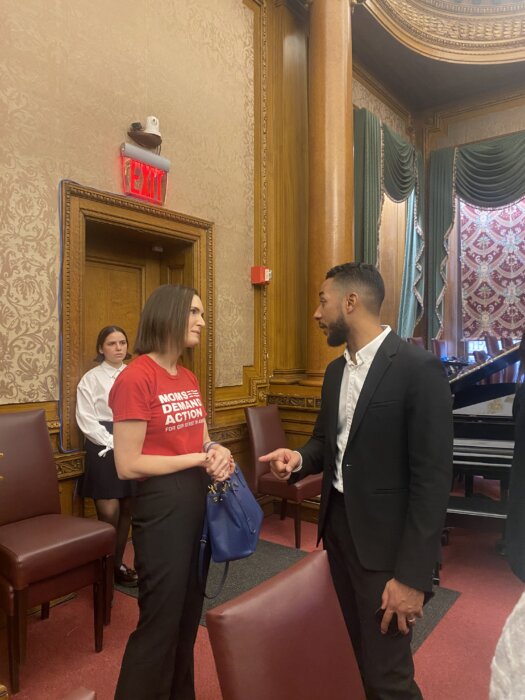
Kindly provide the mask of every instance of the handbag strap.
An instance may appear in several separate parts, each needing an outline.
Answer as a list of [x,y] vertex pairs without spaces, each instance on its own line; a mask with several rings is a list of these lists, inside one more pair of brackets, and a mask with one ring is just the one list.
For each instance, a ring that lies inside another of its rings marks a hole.
[[205,517],[202,535],[201,534],[198,567],[198,578],[200,587],[204,597],[211,600],[219,596],[222,590],[226,580],[229,568],[229,561],[225,562],[225,564],[221,580],[216,590],[213,594],[208,594],[206,591],[206,578],[204,572],[204,567],[205,553],[208,542],[209,527],[207,517]]

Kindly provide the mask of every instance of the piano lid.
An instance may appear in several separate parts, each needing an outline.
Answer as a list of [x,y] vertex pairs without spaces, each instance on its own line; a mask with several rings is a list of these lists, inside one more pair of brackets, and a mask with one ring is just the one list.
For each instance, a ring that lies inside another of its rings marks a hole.
[[449,381],[451,390],[454,396],[454,409],[460,408],[482,402],[506,396],[515,392],[515,383],[496,383],[479,386],[478,382],[489,377],[494,374],[519,361],[519,344],[511,348],[505,350],[496,356],[482,363],[463,370]]

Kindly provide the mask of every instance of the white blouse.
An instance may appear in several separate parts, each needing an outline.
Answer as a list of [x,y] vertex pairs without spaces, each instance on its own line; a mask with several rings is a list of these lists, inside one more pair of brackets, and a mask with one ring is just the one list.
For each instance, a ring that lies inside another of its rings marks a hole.
[[116,378],[126,367],[124,363],[118,368],[114,368],[105,361],[88,371],[81,379],[77,387],[76,420],[81,431],[92,443],[105,447],[104,453],[113,447],[113,436],[99,421],[112,422],[113,418],[112,412],[108,404],[109,393]]

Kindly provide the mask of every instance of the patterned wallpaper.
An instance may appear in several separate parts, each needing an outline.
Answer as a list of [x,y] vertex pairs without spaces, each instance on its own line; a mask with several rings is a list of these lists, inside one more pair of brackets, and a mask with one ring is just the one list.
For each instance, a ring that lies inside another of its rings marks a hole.
[[[253,363],[253,295],[248,272],[253,259],[254,165],[253,130],[253,12],[240,0],[144,0],[139,3],[96,0],[86,3],[3,0],[2,7],[2,41],[0,45],[0,112],[4,135],[0,145],[0,345],[0,404],[58,400],[58,283],[60,268],[58,189],[60,179],[68,179],[105,191],[120,192],[117,151],[130,123],[154,114],[159,118],[163,139],[162,153],[173,162],[165,207],[215,222],[216,320],[216,384],[222,386],[241,384],[243,366]],[[246,274],[232,275],[231,270],[244,270]]]
[[407,125],[404,119],[387,104],[376,96],[369,90],[354,76],[352,86],[352,100],[355,107],[360,108],[365,108],[374,114],[393,131],[402,137],[408,140],[406,131]]

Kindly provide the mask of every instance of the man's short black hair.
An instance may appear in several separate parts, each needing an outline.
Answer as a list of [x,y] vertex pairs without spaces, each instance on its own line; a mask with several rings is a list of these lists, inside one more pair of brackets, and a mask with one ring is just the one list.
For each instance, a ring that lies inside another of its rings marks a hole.
[[385,291],[383,279],[376,267],[370,264],[357,262],[350,262],[332,267],[326,274],[326,279],[333,278],[336,283],[347,291],[352,291],[351,287],[355,287],[359,291],[366,308],[371,312],[378,315],[385,295]]

